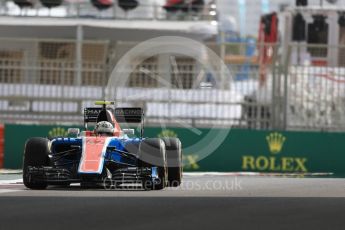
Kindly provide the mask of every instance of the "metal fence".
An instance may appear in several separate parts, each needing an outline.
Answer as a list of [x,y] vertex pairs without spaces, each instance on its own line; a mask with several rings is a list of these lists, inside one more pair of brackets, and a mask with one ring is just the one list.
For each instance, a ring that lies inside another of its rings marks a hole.
[[2,112],[1,118],[3,122],[29,122],[33,121],[38,122],[61,122],[66,121],[77,122],[75,115],[80,114],[81,109],[84,105],[83,100],[93,100],[103,98],[102,89],[106,82],[108,77],[108,42],[104,41],[84,41],[81,48],[83,54],[77,55],[78,50],[76,41],[72,40],[43,40],[7,39],[1,39],[0,56],[0,108]]
[[[36,40],[14,39],[1,39],[0,46],[0,116],[2,122],[70,123],[81,123],[83,107],[92,106],[93,101],[102,99],[106,96],[105,88],[112,69],[127,50],[137,43],[102,41],[83,41],[81,54],[78,55],[78,43],[74,40]],[[243,94],[227,87],[220,89],[220,84],[214,75],[219,69],[215,68],[212,73],[193,58],[181,55],[160,55],[151,57],[144,57],[142,62],[131,69],[129,75],[127,83],[117,88],[117,93],[113,99],[119,101],[119,105],[143,106],[146,110],[147,124],[153,124],[162,123],[172,125],[184,124],[196,126],[203,126],[246,125],[241,116]],[[230,85],[231,80],[229,75],[224,84]],[[234,84],[233,87],[240,89],[240,84]]]
[[[252,129],[264,129],[281,128],[283,121],[279,120],[275,121],[277,114],[283,112],[276,109],[280,106],[276,102],[277,97],[273,96],[272,86],[272,75],[275,75],[279,69],[276,65],[278,58],[277,59],[278,44],[232,43],[224,43],[221,47],[221,52],[224,59],[233,76],[233,82],[232,80],[233,89],[243,97],[240,103],[241,107],[241,114],[239,127],[241,127]],[[264,57],[260,54],[262,50],[270,50],[270,55]]]
[[344,46],[309,45],[301,44],[291,44],[289,47],[289,63],[285,77],[286,77],[287,90],[286,94],[287,122],[286,126],[290,129],[324,130],[325,131],[332,130],[345,131],[345,85]]
[[[231,73],[231,76],[225,76],[220,83],[215,74],[222,74],[219,68],[211,71],[191,57],[180,55],[158,55],[151,57],[144,57],[140,63],[130,67],[126,84],[118,86],[112,99],[117,101],[119,106],[140,106],[145,108],[147,125],[170,125],[202,127],[236,127],[252,129],[317,130],[345,131],[345,69],[342,58],[344,47],[309,46],[301,44],[290,44],[285,52],[281,51],[281,46],[269,44],[270,58],[263,61],[261,56],[256,53],[250,56],[245,56],[249,44],[206,44],[222,57]],[[82,53],[78,55],[78,43],[74,40],[43,40],[1,39],[0,46],[0,123],[69,123],[78,124],[82,123],[82,112],[84,107],[93,105],[93,101],[105,98],[107,94],[106,87],[112,70],[127,50],[137,44],[118,41],[84,41],[81,47]],[[261,47],[254,46],[255,50],[260,50]]]

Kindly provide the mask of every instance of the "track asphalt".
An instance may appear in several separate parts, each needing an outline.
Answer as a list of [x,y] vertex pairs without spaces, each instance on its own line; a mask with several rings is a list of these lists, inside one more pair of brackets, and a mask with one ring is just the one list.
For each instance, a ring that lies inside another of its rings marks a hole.
[[345,229],[345,179],[319,178],[293,178],[254,176],[240,176],[233,174],[214,174],[188,174],[184,177],[183,184],[180,188],[169,188],[162,191],[112,190],[81,190],[77,184],[67,188],[52,187],[43,191],[28,190],[21,184],[20,175],[0,175],[0,229],[125,229],[228,229],[333,229]]

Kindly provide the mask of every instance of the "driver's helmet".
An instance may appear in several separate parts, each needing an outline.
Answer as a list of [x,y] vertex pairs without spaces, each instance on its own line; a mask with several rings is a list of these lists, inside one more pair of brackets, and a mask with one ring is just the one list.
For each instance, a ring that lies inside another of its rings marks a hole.
[[103,135],[112,136],[114,132],[114,128],[112,124],[110,122],[106,121],[100,121],[102,122],[98,122],[95,127],[95,133],[98,135]]

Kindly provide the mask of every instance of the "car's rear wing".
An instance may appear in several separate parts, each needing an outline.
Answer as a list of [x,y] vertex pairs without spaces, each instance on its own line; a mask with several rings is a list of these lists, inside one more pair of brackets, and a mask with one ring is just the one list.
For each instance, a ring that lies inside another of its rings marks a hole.
[[140,123],[143,121],[144,117],[144,113],[142,108],[116,108],[115,111],[115,118],[117,122],[122,123]]
[[93,123],[97,122],[97,119],[102,110],[110,110],[113,115],[114,111],[111,107],[105,107],[108,105],[114,105],[115,103],[116,102],[106,101],[97,101],[96,100],[95,105],[100,105],[103,107],[93,107],[85,108],[84,111],[84,123]]
[[105,109],[109,111],[113,114],[114,114],[115,120],[119,123],[141,123],[141,137],[143,137],[144,127],[144,112],[142,108],[117,108],[114,110],[110,108],[104,108],[106,107],[101,108],[97,107],[90,107],[84,109],[84,123],[85,129],[86,131],[88,127],[88,123],[96,123],[98,118],[99,114]]
[[[110,110],[115,116],[116,121],[120,123],[140,123],[143,121],[144,113],[142,108],[117,108],[116,107],[115,112],[111,109],[107,108],[107,110]],[[97,119],[103,108],[99,108],[91,107],[89,108],[85,108],[84,111],[84,122],[86,123],[97,122]]]
[[117,122],[122,123],[141,123],[140,135],[142,139],[144,135],[144,112],[142,108],[116,108],[115,111],[115,118]]
[[100,107],[96,108],[85,108],[84,111],[84,123],[89,123],[98,121],[97,120],[97,118],[100,113],[102,110],[102,108],[98,108]]

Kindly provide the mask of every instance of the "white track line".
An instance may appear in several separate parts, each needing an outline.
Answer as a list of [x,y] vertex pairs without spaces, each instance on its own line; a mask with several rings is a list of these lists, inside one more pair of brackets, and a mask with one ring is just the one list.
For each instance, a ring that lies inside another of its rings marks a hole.
[[248,172],[233,172],[229,173],[225,172],[184,172],[183,175],[188,176],[199,176],[197,177],[204,176],[237,176],[241,175],[246,176],[257,176],[261,175],[260,173]]
[[19,190],[5,189],[0,189],[0,194],[7,193],[19,192],[23,190]]
[[22,170],[20,169],[16,170],[12,169],[0,169],[0,175],[3,174],[21,174],[22,172]]
[[22,184],[23,182],[23,180],[21,179],[17,179],[13,180],[0,180],[0,185],[11,185]]

